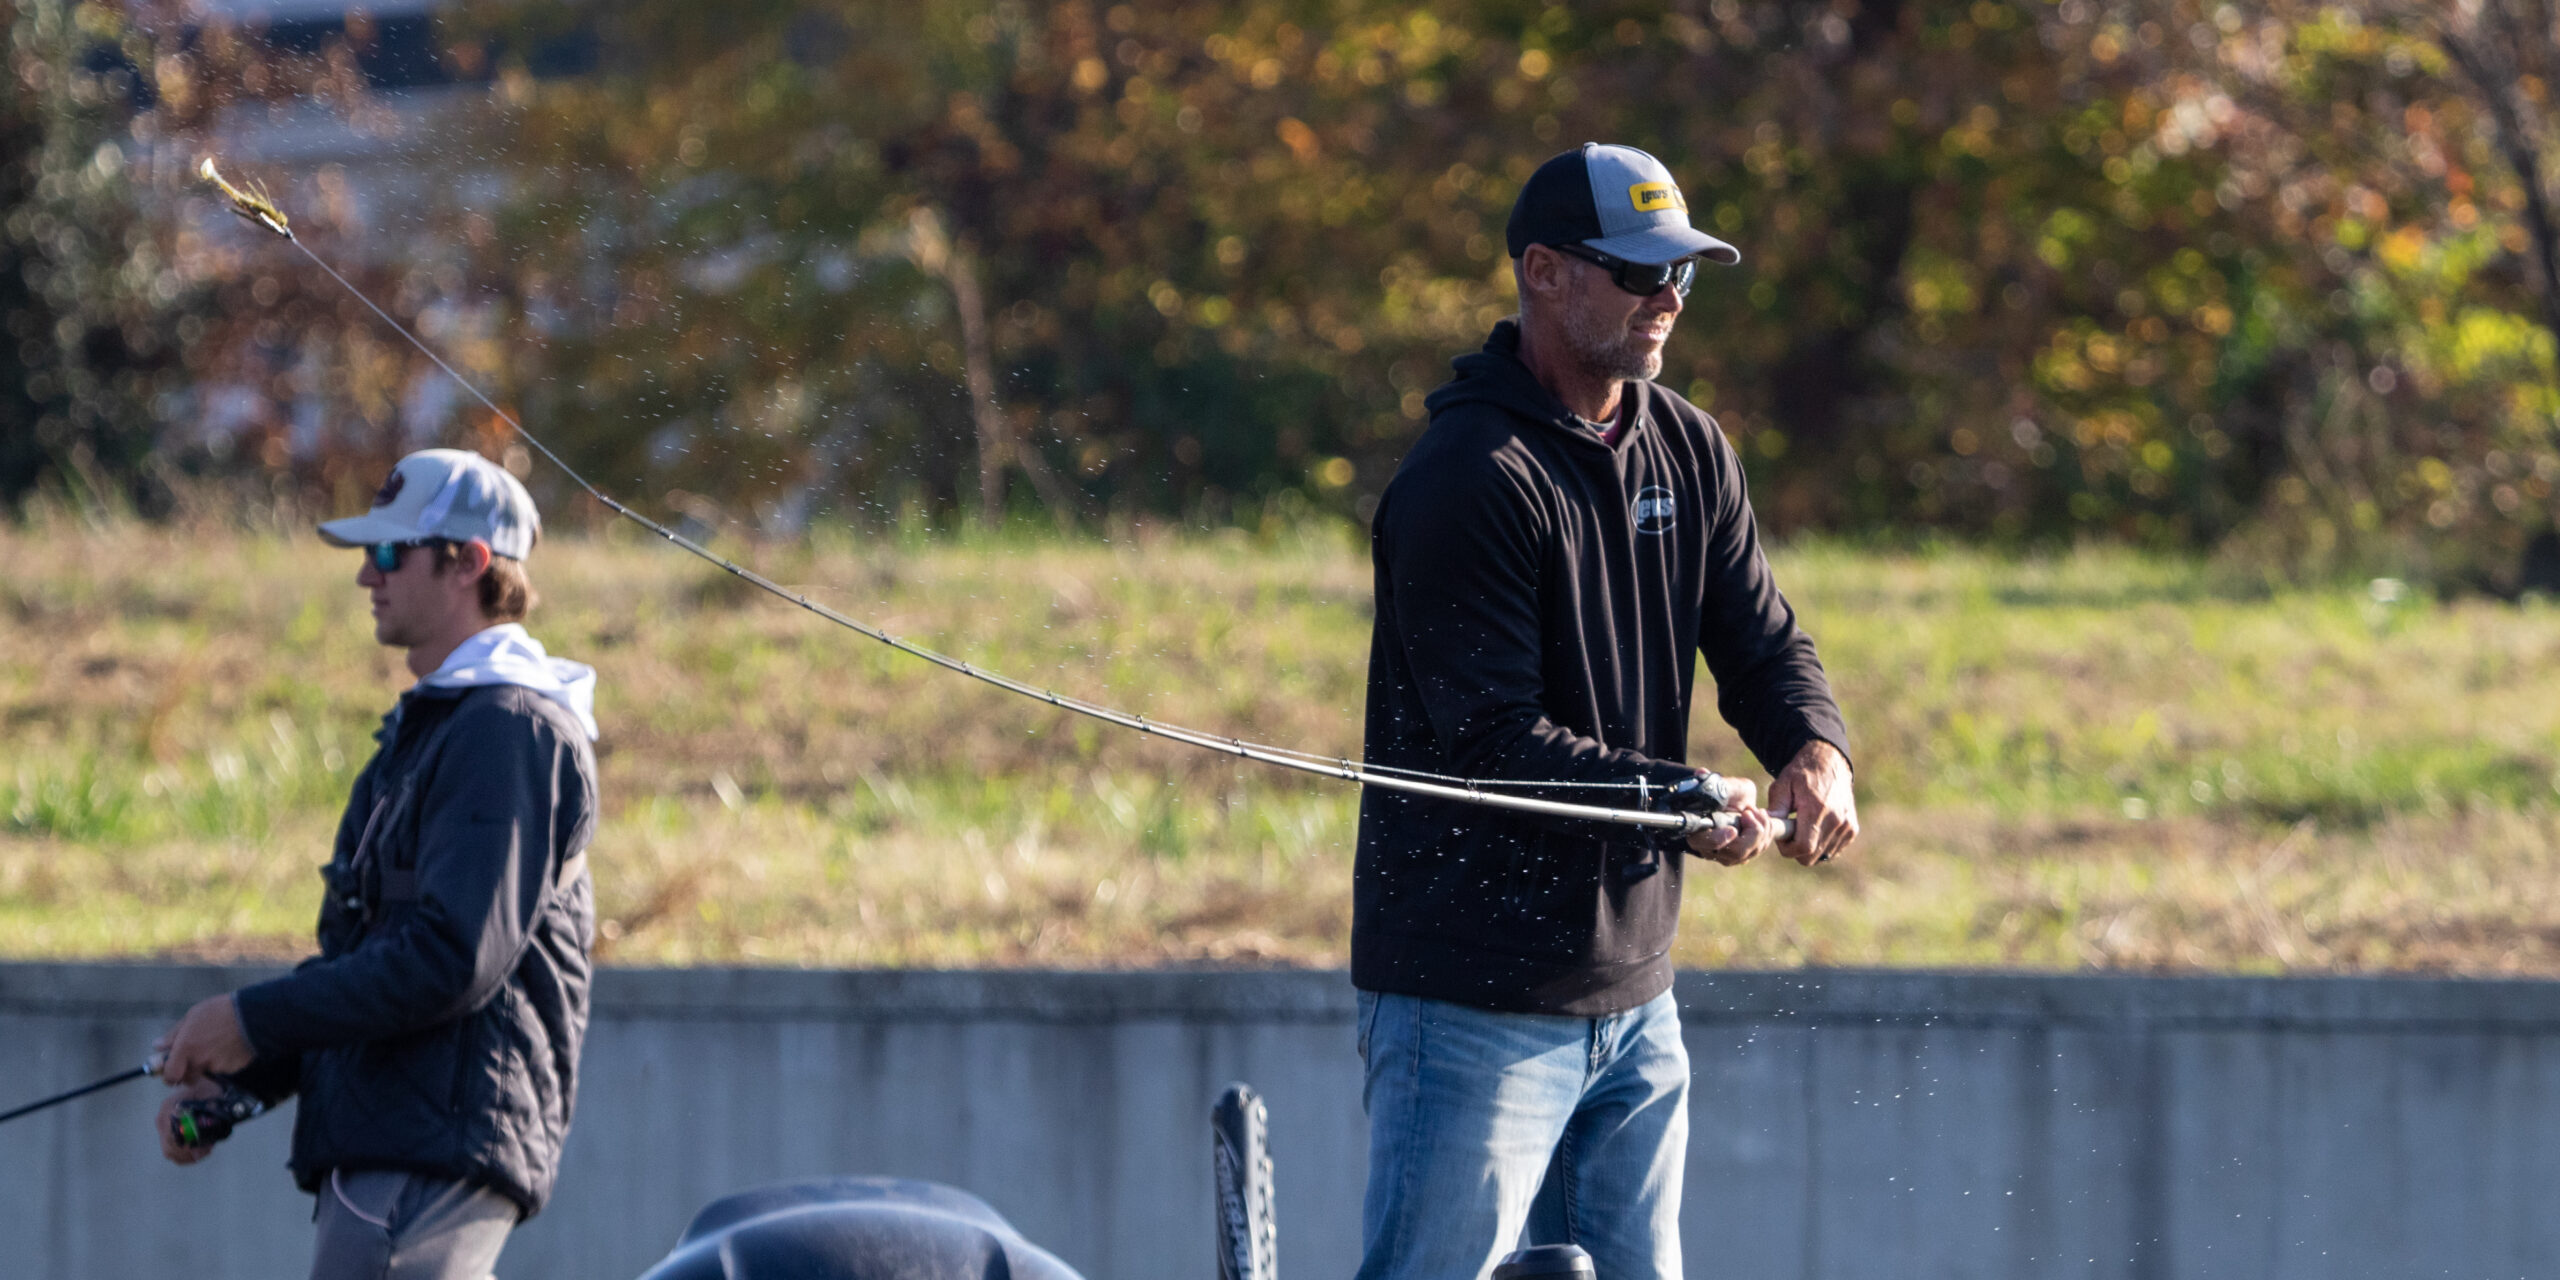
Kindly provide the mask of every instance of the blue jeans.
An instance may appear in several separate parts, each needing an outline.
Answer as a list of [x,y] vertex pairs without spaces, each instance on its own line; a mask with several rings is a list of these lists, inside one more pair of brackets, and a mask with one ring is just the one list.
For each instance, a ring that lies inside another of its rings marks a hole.
[[1445,1002],[1363,991],[1358,998],[1370,1155],[1359,1280],[1482,1280],[1506,1253],[1529,1244],[1576,1243],[1592,1254],[1598,1280],[1678,1280],[1682,1276],[1678,1221],[1687,1134],[1688,1062],[1671,993],[1623,1013],[1597,1019],[1493,1012]]

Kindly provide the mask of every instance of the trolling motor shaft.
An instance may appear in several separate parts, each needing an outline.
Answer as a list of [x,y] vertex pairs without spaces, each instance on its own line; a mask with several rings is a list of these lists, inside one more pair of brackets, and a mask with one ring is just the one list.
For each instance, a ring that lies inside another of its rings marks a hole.
[[1237,1083],[1226,1086],[1212,1108],[1214,1191],[1219,1280],[1276,1280],[1275,1190],[1268,1146],[1268,1111],[1251,1086]]

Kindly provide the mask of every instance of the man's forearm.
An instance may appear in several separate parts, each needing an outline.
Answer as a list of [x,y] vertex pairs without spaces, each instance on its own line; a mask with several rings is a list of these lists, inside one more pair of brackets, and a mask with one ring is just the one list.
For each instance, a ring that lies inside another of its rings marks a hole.
[[1811,742],[1825,742],[1846,756],[1850,755],[1846,723],[1808,638],[1797,632],[1762,660],[1740,671],[1716,673],[1718,712],[1772,777],[1782,770]]
[[258,1053],[247,1067],[231,1074],[232,1083],[273,1107],[298,1091],[301,1060],[300,1053]]
[[1681,762],[1659,759],[1631,749],[1611,747],[1567,729],[1533,708],[1515,712],[1490,732],[1474,735],[1456,734],[1449,757],[1462,776],[1500,780],[1579,782],[1622,782],[1642,778],[1666,788],[1694,775],[1694,767]]
[[236,996],[242,1027],[260,1057],[391,1038],[437,1024],[469,1011],[462,996],[473,985],[471,957],[437,930],[413,919],[384,929],[351,952],[240,990]]

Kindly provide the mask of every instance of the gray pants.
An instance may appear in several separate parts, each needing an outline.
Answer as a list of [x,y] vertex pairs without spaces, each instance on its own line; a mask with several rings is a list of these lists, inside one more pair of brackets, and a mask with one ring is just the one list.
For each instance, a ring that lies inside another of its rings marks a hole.
[[319,1235],[310,1280],[486,1280],[521,1210],[502,1194],[470,1184],[395,1171],[340,1171],[335,1171],[319,1190],[316,1220]]

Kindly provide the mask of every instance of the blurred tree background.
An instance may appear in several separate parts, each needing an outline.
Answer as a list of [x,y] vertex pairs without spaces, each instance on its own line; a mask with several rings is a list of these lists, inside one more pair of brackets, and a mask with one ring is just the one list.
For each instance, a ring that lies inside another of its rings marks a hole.
[[131,61],[114,14],[41,0],[0,0],[0,32],[6,32],[6,93],[0,93],[0,499],[15,500],[47,480],[79,502],[164,507],[165,479],[158,472],[163,395],[180,381],[180,329],[191,309],[165,259],[165,242],[150,225],[125,166],[132,112],[155,105],[149,81]]
[[503,452],[507,441],[288,250],[234,226],[187,185],[186,168],[249,113],[324,107],[354,124],[425,83],[453,102],[424,145],[436,198],[361,191],[349,169],[246,165],[278,188],[307,235],[609,487],[654,506],[786,532],[813,520],[1040,518],[1074,525],[1149,514],[1249,523],[1320,509],[1360,517],[1422,425],[1422,397],[1512,304],[1501,230],[1516,185],[1545,157],[1589,138],[1642,145],[1670,163],[1699,222],[1743,247],[1743,266],[1703,277],[1662,376],[1718,416],[1748,461],[1763,518],[1776,529],[2042,543],[2094,538],[2217,551],[2276,573],[2394,571],[2494,590],[2557,586],[2560,240],[2551,212],[2553,12],[2540,0],[2219,3],[2214,0],[1679,0],[1667,5],[1244,0],[1227,4],[460,2],[402,36],[361,14],[284,33],[140,7],[0,0],[12,38],[4,139],[0,488],[147,494],[193,474],[342,499],[403,449],[438,438]]

